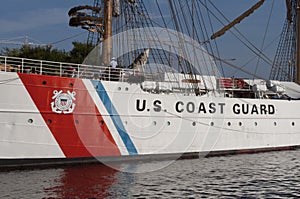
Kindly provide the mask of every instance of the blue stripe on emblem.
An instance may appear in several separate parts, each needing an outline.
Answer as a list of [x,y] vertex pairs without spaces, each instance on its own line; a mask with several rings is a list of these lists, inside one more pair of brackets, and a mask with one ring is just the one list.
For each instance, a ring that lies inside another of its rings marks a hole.
[[120,136],[128,151],[128,153],[132,155],[137,153],[136,146],[135,148],[134,144],[126,131],[124,126],[119,115],[114,106],[105,89],[101,81],[93,80],[91,80],[92,83],[104,105],[112,120]]

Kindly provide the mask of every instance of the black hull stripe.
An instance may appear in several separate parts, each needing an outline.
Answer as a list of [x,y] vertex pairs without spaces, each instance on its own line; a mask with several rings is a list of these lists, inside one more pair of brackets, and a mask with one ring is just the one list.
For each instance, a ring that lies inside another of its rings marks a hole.
[[300,149],[300,145],[296,145],[294,146],[275,147],[269,148],[243,149],[239,150],[226,150],[209,152],[196,152],[180,154],[165,154],[143,155],[117,156],[113,157],[102,157],[94,158],[96,157],[82,158],[49,158],[27,159],[0,159],[0,165],[1,171],[20,169],[27,169],[51,167],[56,167],[72,165],[81,165],[86,164],[97,163],[101,164],[101,161],[106,162],[119,164],[120,163],[128,163],[135,162],[139,161],[140,163],[145,162],[161,160],[174,160],[174,158],[179,159],[195,159],[203,157],[225,156],[230,155],[245,154],[262,153],[266,152],[279,151],[296,150]]

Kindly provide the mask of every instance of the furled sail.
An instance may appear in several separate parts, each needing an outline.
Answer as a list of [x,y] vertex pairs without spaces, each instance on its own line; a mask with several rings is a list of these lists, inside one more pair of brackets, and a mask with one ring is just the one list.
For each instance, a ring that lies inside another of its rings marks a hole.
[[130,68],[137,68],[138,66],[142,66],[142,67],[147,63],[149,55],[150,49],[147,49],[139,55],[133,62],[129,67]]
[[101,12],[101,8],[87,5],[83,6],[78,6],[74,7],[69,10],[68,15],[70,16],[69,25],[74,27],[78,27],[78,26],[82,27],[82,28],[90,31],[91,32],[96,32],[101,29],[97,28],[100,27],[102,27],[104,24],[103,18],[94,16],[92,13],[99,13]]
[[240,22],[251,14],[257,9],[261,6],[262,6],[265,0],[261,0],[253,6],[241,15],[238,17],[233,21],[211,36],[211,39],[214,39],[223,35],[227,31],[237,24],[240,23]]
[[113,16],[116,17],[120,15],[121,11],[121,9],[120,0],[114,0],[113,3]]

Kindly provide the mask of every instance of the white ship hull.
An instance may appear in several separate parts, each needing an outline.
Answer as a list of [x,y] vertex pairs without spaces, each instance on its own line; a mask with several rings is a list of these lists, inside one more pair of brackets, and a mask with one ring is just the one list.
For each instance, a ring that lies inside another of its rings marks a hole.
[[[16,162],[27,163],[34,162],[43,163],[43,160],[72,160],[99,157],[124,160],[139,157],[179,154],[204,154],[202,155],[260,151],[295,148],[300,145],[300,134],[299,130],[300,120],[300,100],[292,100],[229,98],[212,95],[214,94],[200,96],[172,94],[160,94],[145,92],[139,84],[130,84],[126,82],[117,82],[58,77],[19,73],[1,72],[0,77],[1,84],[0,89],[1,94],[0,101],[0,159],[3,166],[7,163]],[[63,100],[63,93],[68,99]],[[74,98],[70,98],[73,92]]]

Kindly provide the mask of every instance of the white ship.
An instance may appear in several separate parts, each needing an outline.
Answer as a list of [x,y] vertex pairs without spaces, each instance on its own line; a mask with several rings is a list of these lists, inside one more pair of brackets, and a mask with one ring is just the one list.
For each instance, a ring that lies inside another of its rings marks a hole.
[[[140,159],[178,157],[191,157],[295,149],[300,146],[300,85],[300,69],[296,56],[297,42],[290,42],[291,57],[284,62],[278,62],[280,56],[276,57],[270,78],[262,78],[258,75],[254,78],[224,78],[218,71],[217,62],[224,61],[207,49],[207,44],[236,24],[230,23],[206,41],[195,43],[195,32],[187,36],[187,32],[181,32],[180,24],[185,20],[194,26],[200,21],[196,5],[204,3],[200,1],[181,2],[185,10],[189,6],[195,7],[186,13],[193,21],[174,15],[174,27],[171,31],[165,27],[155,27],[150,25],[142,1],[132,0],[118,1],[106,0],[97,8],[88,6],[76,7],[70,10],[70,25],[82,26],[98,36],[99,44],[86,60],[84,64],[63,63],[4,56],[0,56],[1,65],[0,80],[0,165],[4,167],[70,163],[91,161],[96,159],[102,161],[122,161]],[[113,36],[113,28],[109,23],[124,15],[132,21],[131,17],[147,19],[142,23],[133,22],[129,29]],[[288,13],[285,26],[296,35],[299,32],[295,23],[299,2],[295,0],[287,1]],[[261,6],[265,1],[258,2],[234,21],[239,22]],[[170,11],[174,14],[181,3],[177,1],[169,1]],[[118,68],[108,67],[110,60],[115,55],[119,64],[123,66]],[[282,55],[287,51],[281,50],[283,43],[277,52]],[[123,59],[133,54],[130,62]],[[281,41],[287,41],[286,36],[288,31],[283,36]],[[91,11],[94,15],[87,15],[86,10]],[[102,9],[106,10],[101,19]],[[127,40],[124,45],[124,36]]]

